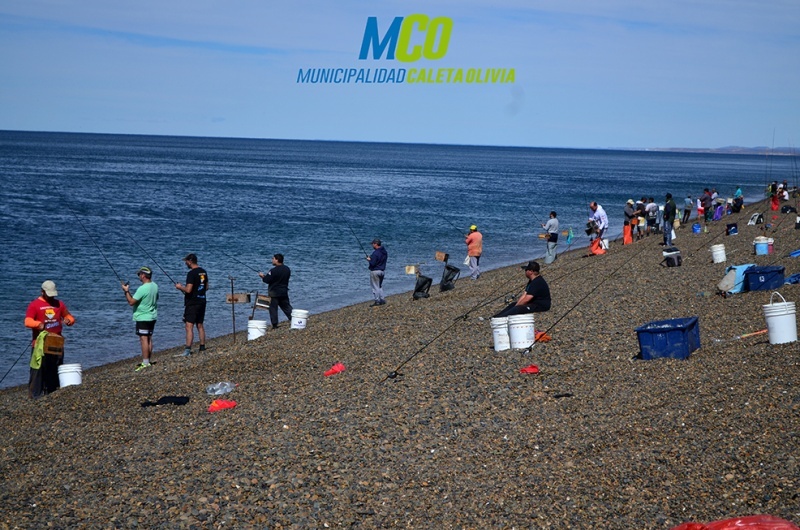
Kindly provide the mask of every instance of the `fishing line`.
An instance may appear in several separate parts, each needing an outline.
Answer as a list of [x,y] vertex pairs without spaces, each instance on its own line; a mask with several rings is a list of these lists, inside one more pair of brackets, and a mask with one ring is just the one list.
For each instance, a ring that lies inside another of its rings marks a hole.
[[[597,284],[594,288],[581,298],[568,310],[542,333],[546,334],[551,330],[568,315],[600,287],[620,270],[628,265],[631,260],[637,257],[646,250],[649,250],[649,247],[644,246],[641,250],[625,260],[623,262],[620,266],[615,269]],[[537,341],[533,341],[535,342],[525,351],[530,352]]]
[[457,227],[454,223],[450,221],[450,219],[443,215],[439,216],[444,219],[449,225],[459,233],[459,236],[464,237],[462,230]]
[[82,228],[89,237],[92,242],[102,256],[117,278],[120,282],[127,284],[120,276],[115,269],[91,234],[81,220],[77,213],[73,210],[69,204],[65,202],[65,204],[70,211],[76,219]]
[[166,276],[173,284],[177,283],[167,272],[147,251],[143,246],[138,243],[138,241],[128,234],[125,235],[138,246],[145,254],[149,259],[153,261],[156,265]]
[[30,344],[26,344],[25,348],[22,351],[18,357],[11,366],[4,376],[0,380],[0,384],[4,381],[6,377],[11,371],[22,357],[24,354],[31,346]]
[[[492,299],[488,303],[485,299],[481,301],[465,313],[457,318],[448,326],[444,329],[432,339],[425,344],[405,360],[392,371],[387,374],[379,383],[380,384],[389,379],[394,379],[400,375],[398,372],[399,370],[447,332],[460,321],[466,320],[466,318],[469,314],[478,309],[499,298],[499,296]],[[588,262],[587,264],[575,270],[566,272],[565,274],[553,280],[555,282],[562,278],[590,265]],[[626,260],[620,267],[611,273],[609,277],[628,264],[628,260]],[[509,283],[519,281],[515,279],[501,285],[500,289],[505,288]],[[602,282],[589,293],[590,294],[602,284]],[[643,247],[636,256],[648,247]],[[504,296],[508,293],[505,293],[500,296]],[[497,289],[491,294],[494,294],[498,289]],[[576,304],[570,311],[578,305]]]
[[235,257],[225,252],[220,249],[218,249],[220,253],[231,259],[236,262],[257,273],[262,271],[260,271],[247,264]]

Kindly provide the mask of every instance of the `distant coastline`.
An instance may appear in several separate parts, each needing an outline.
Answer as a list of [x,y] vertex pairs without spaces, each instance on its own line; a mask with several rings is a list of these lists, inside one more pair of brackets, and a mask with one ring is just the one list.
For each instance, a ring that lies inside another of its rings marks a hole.
[[[655,152],[672,152],[695,153],[728,154],[760,155],[764,154],[768,155],[785,156],[797,156],[796,150],[791,147],[780,147],[772,148],[764,146],[751,147],[731,146],[727,147],[713,148],[645,148],[639,150]],[[628,149],[632,151],[638,149]]]
[[254,140],[312,142],[387,144],[412,145],[425,145],[459,147],[512,148],[535,149],[594,150],[603,151],[658,152],[693,153],[759,155],[797,156],[798,152],[794,147],[777,147],[757,146],[753,147],[729,146],[714,148],[669,147],[571,147],[477,144],[453,144],[423,143],[392,141],[371,141],[340,139],[339,140],[298,138],[267,138],[245,137],[211,136],[200,136],[169,134],[106,132],[45,131],[0,129],[0,133],[11,133],[15,134],[24,133],[63,134],[109,136],[162,137],[226,139],[231,140]]

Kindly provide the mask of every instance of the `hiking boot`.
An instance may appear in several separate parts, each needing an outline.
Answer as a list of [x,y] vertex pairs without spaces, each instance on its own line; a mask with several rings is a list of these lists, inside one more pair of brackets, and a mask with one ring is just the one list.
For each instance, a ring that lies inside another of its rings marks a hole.
[[137,365],[135,369],[135,372],[138,372],[150,367],[151,365],[151,363],[141,363]]

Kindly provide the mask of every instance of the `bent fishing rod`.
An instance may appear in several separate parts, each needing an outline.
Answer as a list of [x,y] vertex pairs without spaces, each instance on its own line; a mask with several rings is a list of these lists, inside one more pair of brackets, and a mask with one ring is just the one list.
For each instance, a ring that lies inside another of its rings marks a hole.
[[88,236],[94,245],[100,253],[119,281],[123,284],[128,285],[129,282],[124,281],[117,272],[107,257],[86,227],[80,218],[77,214],[66,201],[65,203],[67,207],[76,219],[82,228]]

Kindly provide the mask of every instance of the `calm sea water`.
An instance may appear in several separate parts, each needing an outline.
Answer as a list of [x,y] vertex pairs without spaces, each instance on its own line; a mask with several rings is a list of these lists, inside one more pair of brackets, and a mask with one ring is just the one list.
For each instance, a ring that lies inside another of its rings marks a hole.
[[[67,331],[66,362],[79,362],[86,368],[139,355],[138,340],[116,274],[137,286],[136,268],[148,264],[162,291],[154,344],[158,350],[183,343],[182,298],[168,277],[184,283],[186,270],[181,257],[196,252],[211,281],[206,328],[211,337],[232,332],[231,307],[224,301],[233,277],[235,292],[254,291],[265,287],[253,270],[268,270],[272,253],[282,252],[292,272],[290,295],[294,307],[315,313],[371,299],[363,248],[376,236],[383,240],[390,256],[384,288],[391,294],[413,289],[414,277],[403,274],[405,265],[421,263],[422,273],[439,280],[443,265],[433,259],[435,251],[448,252],[459,266],[465,252],[463,233],[475,222],[486,238],[482,266],[489,270],[543,255],[544,242],[536,237],[551,208],[557,210],[563,227],[573,226],[580,245],[587,243],[583,231],[589,200],[598,200],[610,214],[612,236],[621,232],[624,201],[650,194],[660,200],[668,190],[678,199],[713,186],[729,197],[739,183],[748,198],[761,199],[766,179],[791,179],[791,160],[784,157],[615,151],[296,141],[16,132],[0,132],[0,354],[0,378],[21,357],[0,387],[27,383],[29,330],[23,327],[24,312],[45,279],[52,279],[78,323]],[[238,305],[237,330],[245,329],[250,307]]]

